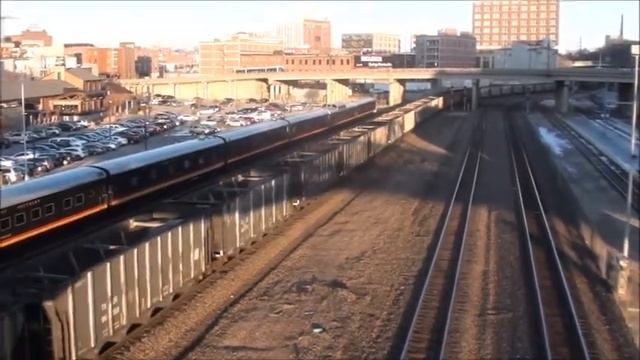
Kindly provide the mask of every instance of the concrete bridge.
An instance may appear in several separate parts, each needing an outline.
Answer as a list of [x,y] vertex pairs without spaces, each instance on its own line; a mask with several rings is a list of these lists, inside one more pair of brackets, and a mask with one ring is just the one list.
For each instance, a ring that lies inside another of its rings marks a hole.
[[410,69],[355,69],[351,71],[323,72],[289,72],[242,74],[227,74],[216,76],[205,76],[198,74],[191,74],[173,78],[155,79],[129,79],[119,81],[123,86],[139,95],[160,93],[174,96],[181,99],[200,97],[207,99],[221,99],[227,97],[236,99],[247,98],[268,98],[272,100],[281,100],[287,98],[298,81],[323,81],[326,85],[325,102],[330,103],[346,100],[351,94],[349,83],[353,80],[368,80],[389,82],[389,104],[393,105],[402,102],[406,82],[413,80],[433,81],[437,86],[442,80],[453,79],[473,80],[472,92],[477,92],[480,80],[508,82],[555,82],[560,111],[567,107],[568,82],[603,82],[620,84],[621,92],[632,93],[633,75],[632,69],[584,69],[568,68],[546,69],[490,69],[468,68],[436,69],[414,68]]

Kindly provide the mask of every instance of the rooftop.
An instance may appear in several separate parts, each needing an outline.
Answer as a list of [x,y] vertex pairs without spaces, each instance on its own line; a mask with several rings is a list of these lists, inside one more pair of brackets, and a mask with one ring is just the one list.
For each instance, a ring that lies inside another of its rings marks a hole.
[[66,71],[84,81],[101,80],[101,78],[92,74],[90,70],[85,68],[73,68],[71,69],[67,69]]
[[65,93],[65,89],[73,89],[77,90],[77,88],[68,82],[60,80],[32,80],[8,71],[2,71],[1,78],[2,76],[1,86],[0,101],[13,101],[21,99],[21,79],[24,83],[25,98],[36,98],[54,96]]

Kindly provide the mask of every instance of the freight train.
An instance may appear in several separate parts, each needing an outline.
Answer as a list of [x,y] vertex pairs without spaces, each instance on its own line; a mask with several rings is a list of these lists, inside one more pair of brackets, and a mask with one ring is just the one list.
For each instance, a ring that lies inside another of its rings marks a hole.
[[0,189],[0,198],[2,205],[0,212],[0,249],[61,226],[101,212],[205,173],[217,170],[241,160],[323,131],[335,126],[372,113],[376,111],[375,100],[367,98],[339,106],[323,108],[299,115],[288,116],[282,119],[262,123],[204,139],[196,139],[65,171]]

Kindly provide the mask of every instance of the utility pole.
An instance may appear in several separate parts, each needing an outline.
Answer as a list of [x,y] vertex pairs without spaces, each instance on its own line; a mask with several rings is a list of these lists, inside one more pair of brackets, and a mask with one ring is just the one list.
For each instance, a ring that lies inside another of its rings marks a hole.
[[21,80],[21,99],[22,121],[22,134],[23,146],[25,154],[24,160],[25,174],[25,181],[28,180],[29,175],[29,171],[27,158],[26,154],[27,150],[27,146],[26,123],[26,116],[25,103],[24,84],[24,80]]

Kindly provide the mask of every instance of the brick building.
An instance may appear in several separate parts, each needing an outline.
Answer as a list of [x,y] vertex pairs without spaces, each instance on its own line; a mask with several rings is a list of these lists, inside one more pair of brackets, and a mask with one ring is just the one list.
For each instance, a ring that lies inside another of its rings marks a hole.
[[458,35],[457,31],[452,29],[440,30],[437,35],[416,35],[416,46],[415,50],[416,62],[416,67],[424,67],[428,68],[439,67],[443,68],[476,67],[476,39],[469,33],[463,32]]
[[199,47],[200,63],[200,73],[206,75],[213,75],[222,73],[235,71],[235,69],[243,67],[241,60],[241,55],[272,55],[283,52],[282,40],[269,38],[259,37],[252,34],[240,33],[233,36],[229,41],[219,41],[201,42]]
[[79,59],[79,66],[95,65],[99,74],[109,77],[124,78],[135,78],[135,47],[134,43],[128,42],[122,42],[118,48],[98,48],[91,44],[65,44],[64,55],[72,55]]
[[18,35],[9,36],[10,42],[18,42],[22,45],[39,46],[51,46],[53,41],[51,35],[47,34],[46,30],[32,29],[28,29],[23,31]]
[[473,3],[473,33],[478,42],[478,49],[509,47],[515,41],[536,41],[548,38],[556,44],[558,43],[559,21],[559,0],[478,0]]
[[283,46],[287,51],[292,51],[303,50],[308,53],[329,53],[331,50],[331,23],[327,20],[322,20],[304,19],[300,21],[291,22],[279,25],[276,30],[277,37],[282,40]]
[[400,36],[394,34],[372,33],[350,33],[348,34],[342,34],[342,48],[350,53],[358,54],[371,53],[395,53],[400,52]]

